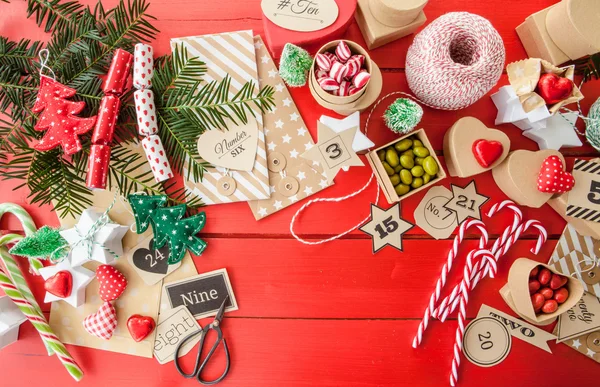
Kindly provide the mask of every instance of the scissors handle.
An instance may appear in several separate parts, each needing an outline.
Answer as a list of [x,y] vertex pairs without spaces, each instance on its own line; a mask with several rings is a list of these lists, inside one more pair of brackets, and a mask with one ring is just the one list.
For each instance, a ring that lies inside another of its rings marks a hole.
[[[229,371],[230,367],[230,356],[227,344],[225,338],[223,338],[219,330],[219,337],[215,343],[198,369],[197,378],[200,384],[205,385],[213,385],[218,383],[224,379],[227,375]],[[222,341],[225,353],[226,360],[226,364],[225,369],[221,376],[216,379],[211,381],[203,380],[201,376],[202,372],[209,360],[211,358],[221,341]],[[202,341],[203,341],[206,335],[203,335]]]

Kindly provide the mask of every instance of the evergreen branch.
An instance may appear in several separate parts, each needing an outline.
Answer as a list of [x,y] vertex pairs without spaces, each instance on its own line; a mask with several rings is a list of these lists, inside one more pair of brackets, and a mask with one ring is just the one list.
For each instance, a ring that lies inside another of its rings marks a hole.
[[48,43],[49,57],[53,59],[49,66],[56,72],[61,72],[62,65],[69,59],[70,55],[80,52],[86,52],[90,51],[90,41],[101,42],[101,35],[97,28],[95,19],[87,9],[78,20],[74,20],[72,24],[66,24],[60,28],[56,27],[49,44]]
[[179,87],[193,86],[200,82],[207,70],[204,62],[195,57],[188,57],[188,52],[183,44],[177,44],[173,50],[173,54],[157,58],[155,62],[155,70],[153,78],[153,89],[158,98],[161,102],[166,92],[172,88]]
[[37,54],[42,45],[42,43],[38,41],[32,41],[25,39],[23,39],[18,42],[10,41],[8,38],[0,36],[0,67],[4,69],[9,66],[17,69],[20,73],[25,74],[30,73],[35,71],[35,67],[32,62],[37,58]]
[[31,15],[35,14],[36,22],[40,27],[45,24],[44,31],[49,32],[55,28],[61,28],[65,25],[71,25],[73,21],[79,18],[86,8],[86,7],[77,1],[61,2],[61,0],[28,0],[27,15],[28,19]]

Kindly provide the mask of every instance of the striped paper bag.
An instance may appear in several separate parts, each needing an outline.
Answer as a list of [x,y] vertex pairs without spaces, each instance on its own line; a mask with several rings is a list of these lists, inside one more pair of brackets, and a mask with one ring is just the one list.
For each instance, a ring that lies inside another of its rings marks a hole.
[[[207,71],[204,76],[205,82],[219,81],[229,75],[231,79],[229,95],[233,97],[249,80],[255,84],[255,96],[258,92],[258,76],[255,50],[252,30],[242,31],[209,35],[178,38],[171,39],[172,49],[176,45],[183,44],[190,57],[197,57],[206,63]],[[228,171],[224,168],[218,167],[212,167],[207,169],[201,181],[184,180],[185,188],[200,198],[207,205],[264,199],[270,198],[268,168],[262,115],[259,109],[251,105],[258,124],[258,146],[254,165],[252,171]],[[229,184],[230,179],[234,179],[234,184]]]
[[578,233],[572,225],[568,223],[552,255],[548,264],[560,272],[565,275],[571,275],[581,280],[585,291],[594,295],[600,298],[600,270],[598,267],[598,258],[597,253],[600,247],[600,241],[594,239],[588,236],[583,236]]

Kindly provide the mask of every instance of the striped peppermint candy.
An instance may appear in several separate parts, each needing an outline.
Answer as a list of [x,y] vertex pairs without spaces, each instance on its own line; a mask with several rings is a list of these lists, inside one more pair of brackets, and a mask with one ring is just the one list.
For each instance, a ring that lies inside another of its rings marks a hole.
[[354,85],[350,84],[348,91],[348,95],[351,96],[359,92],[361,89],[356,88]]
[[340,83],[346,76],[348,71],[348,67],[344,64],[343,64],[336,62],[335,64],[334,62],[329,73],[329,76],[334,79],[338,83]]
[[332,63],[335,62],[339,61],[337,57],[334,53],[330,52],[325,52],[321,54],[325,56],[328,58],[329,58]]
[[315,61],[319,70],[329,71],[331,69],[332,63],[333,62],[331,58],[323,54],[317,54],[315,57]]
[[353,55],[349,60],[354,60],[358,61],[362,69],[363,65],[364,67],[365,61],[366,59],[364,55],[356,54],[357,55]]
[[362,68],[362,64],[361,64],[359,59],[353,59],[356,57],[352,57],[346,64],[347,68],[348,66],[348,70],[346,76],[346,77],[350,79],[357,75],[360,71]]
[[318,80],[318,82],[322,89],[326,91],[333,91],[338,90],[340,86],[338,82],[336,82],[333,78],[327,77]]
[[348,81],[345,81],[345,80],[340,83],[340,86],[336,93],[334,93],[335,95],[340,96],[349,96],[349,89],[351,85],[352,84]]
[[316,71],[315,75],[317,80],[318,80],[322,78],[328,77],[329,75],[327,71],[321,70],[320,69]]
[[356,88],[360,89],[366,85],[370,79],[371,75],[365,70],[361,70],[353,79],[353,84]]
[[351,51],[349,47],[344,41],[340,41],[335,51],[336,54],[339,60],[344,63],[349,59],[352,55]]

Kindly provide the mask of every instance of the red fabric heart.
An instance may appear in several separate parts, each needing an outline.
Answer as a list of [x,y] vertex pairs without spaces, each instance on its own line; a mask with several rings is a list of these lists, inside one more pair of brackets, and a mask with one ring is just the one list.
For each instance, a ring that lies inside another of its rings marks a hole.
[[127,321],[127,327],[131,336],[135,340],[133,341],[139,342],[146,338],[155,328],[156,324],[153,318],[136,314],[130,317]]
[[114,267],[109,265],[100,265],[96,271],[96,276],[99,283],[99,294],[102,300],[107,301],[113,301],[119,298],[124,291],[127,285],[127,281],[124,275]]
[[83,322],[84,329],[90,334],[106,340],[109,340],[112,336],[117,325],[117,320],[116,311],[112,305],[108,302],[105,302],[96,313],[94,313],[86,317]]
[[564,167],[561,159],[558,156],[554,155],[546,158],[543,163],[538,178],[538,190],[547,193],[562,193],[570,191],[575,186],[575,181],[571,173],[564,171]]
[[540,76],[538,83],[538,92],[547,104],[552,105],[557,103],[569,97],[573,89],[573,83],[570,79],[559,76],[553,73],[548,73]]
[[54,275],[46,280],[45,279],[44,288],[47,292],[52,294],[57,297],[62,298],[66,298],[70,296],[72,291],[72,281],[73,283],[72,274],[68,271],[59,271]]
[[497,141],[491,141],[480,139],[474,142],[472,147],[472,151],[477,161],[482,167],[487,168],[491,166],[502,154],[504,149],[502,143]]

